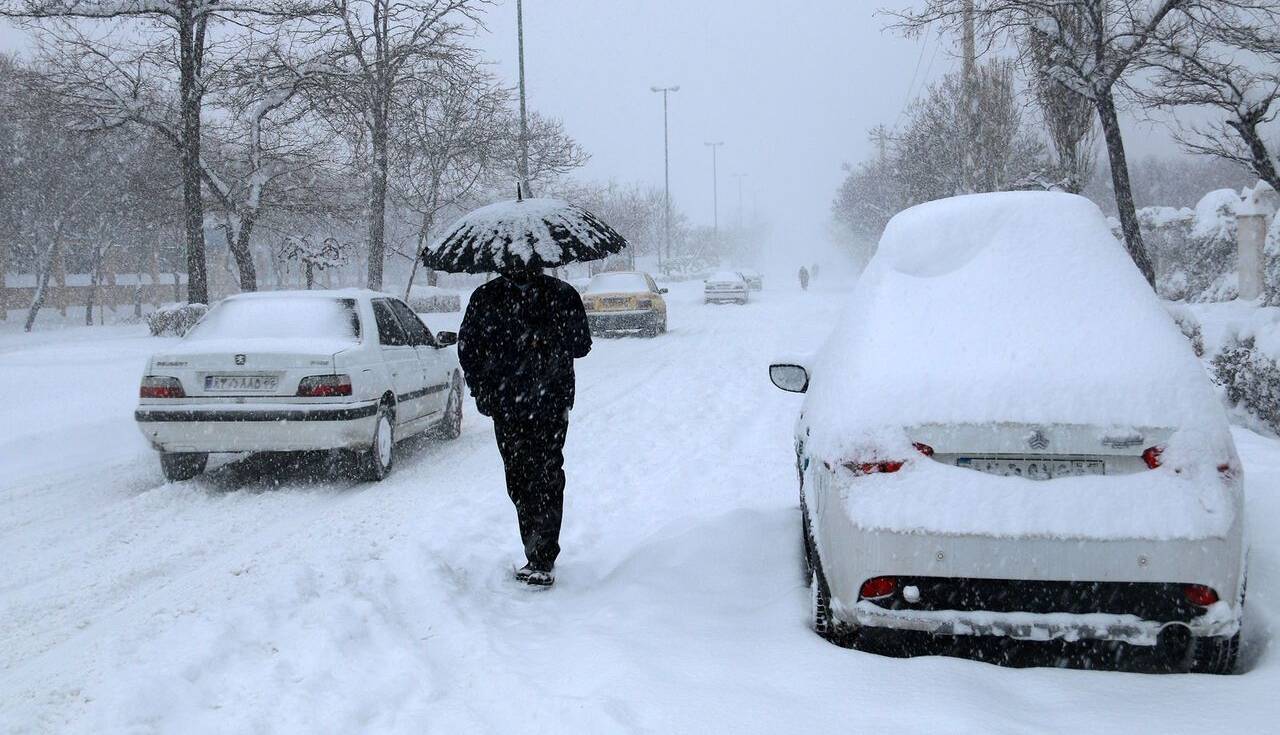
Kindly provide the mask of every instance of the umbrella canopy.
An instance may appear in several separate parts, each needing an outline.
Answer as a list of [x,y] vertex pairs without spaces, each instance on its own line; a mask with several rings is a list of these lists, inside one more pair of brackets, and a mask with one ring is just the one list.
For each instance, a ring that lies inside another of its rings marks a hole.
[[601,219],[581,208],[561,200],[549,198],[531,198],[492,204],[472,211],[453,224],[442,239],[424,251],[423,262],[428,268],[455,273],[485,273],[513,267],[552,268],[570,263],[597,260],[618,252],[627,246],[627,240]]

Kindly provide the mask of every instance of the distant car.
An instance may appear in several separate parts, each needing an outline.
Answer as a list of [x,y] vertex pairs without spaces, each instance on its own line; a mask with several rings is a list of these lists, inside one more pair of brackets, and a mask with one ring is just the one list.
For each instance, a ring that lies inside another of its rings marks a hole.
[[627,331],[638,331],[645,335],[652,337],[667,331],[667,305],[662,295],[667,293],[667,288],[660,288],[649,274],[640,272],[608,272],[595,275],[583,291],[583,301],[592,333],[601,333]]
[[461,432],[463,385],[455,348],[456,334],[449,332],[432,333],[402,300],[378,292],[350,290],[346,291],[301,291],[240,294],[220,301],[177,344],[150,357],[142,382],[135,418],[143,434],[159,452],[165,478],[184,481],[204,472],[209,453],[348,449],[355,457],[364,478],[380,480],[392,469],[396,441],[432,429],[443,438],[456,438]]
[[732,271],[719,271],[714,273],[705,281],[704,292],[704,303],[734,302],[745,305],[749,300],[749,286],[746,280],[740,273]]
[[1140,648],[1194,672],[1229,673],[1237,661],[1245,590],[1243,474],[1223,410],[1190,347],[1109,228],[1097,206],[1075,195],[1021,192],[960,197],[913,207],[892,219],[854,293],[850,310],[817,356],[771,365],[771,379],[783,390],[806,393],[795,435],[804,555],[809,562],[815,630],[832,641],[872,648],[907,643],[908,650],[964,636],[992,636],[1033,641],[1089,641]]
[[739,272],[740,274],[748,284],[751,291],[761,291],[763,287],[763,281],[762,276],[758,271],[752,270],[744,270]]

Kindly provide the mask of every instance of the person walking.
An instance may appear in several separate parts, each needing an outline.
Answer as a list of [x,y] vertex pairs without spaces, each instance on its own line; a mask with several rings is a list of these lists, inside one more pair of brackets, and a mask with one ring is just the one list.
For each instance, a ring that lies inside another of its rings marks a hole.
[[493,417],[497,445],[504,464],[507,490],[515,508],[527,563],[515,573],[517,579],[530,585],[549,586],[555,582],[554,565],[559,554],[565,484],[563,449],[575,395],[574,359],[586,356],[593,345],[582,299],[571,285],[530,267],[518,265],[502,269],[499,277],[479,287],[472,296],[459,332],[458,352],[465,379],[481,414]]
[[805,266],[801,266],[799,270],[799,279],[802,290],[807,290],[809,282],[810,276],[809,272]]

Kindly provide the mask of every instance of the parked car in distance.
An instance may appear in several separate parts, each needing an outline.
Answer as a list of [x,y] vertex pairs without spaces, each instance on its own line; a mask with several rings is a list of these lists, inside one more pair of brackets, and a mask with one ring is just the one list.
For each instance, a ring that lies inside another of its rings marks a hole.
[[704,303],[711,303],[732,302],[746,305],[749,299],[749,285],[740,273],[728,270],[715,272],[705,281],[704,292]]
[[135,419],[142,433],[160,453],[161,467],[168,480],[188,480],[204,471],[210,453],[321,450],[342,450],[351,453],[365,479],[380,480],[392,469],[397,441],[431,429],[448,440],[460,435],[462,418],[462,378],[451,331],[433,334],[403,300],[381,293],[355,289],[332,291],[289,291],[238,294],[220,301],[178,343],[151,356],[143,377]]
[[763,279],[760,272],[752,269],[747,269],[738,272],[748,284],[750,291],[761,291],[763,287]]
[[815,630],[845,645],[927,647],[970,635],[1036,641],[1090,642],[1109,652],[1136,648],[1183,671],[1229,673],[1237,662],[1245,592],[1243,474],[1224,411],[1194,353],[1093,203],[1074,195],[1041,191],[961,196],[909,208],[892,219],[855,290],[848,312],[818,355],[771,365],[771,379],[783,390],[806,393],[795,435],[803,547],[810,571]]
[[652,338],[667,331],[667,305],[663,296],[668,289],[658,287],[653,278],[646,272],[604,272],[593,277],[582,293],[584,306],[592,332],[596,334],[627,331],[637,331]]

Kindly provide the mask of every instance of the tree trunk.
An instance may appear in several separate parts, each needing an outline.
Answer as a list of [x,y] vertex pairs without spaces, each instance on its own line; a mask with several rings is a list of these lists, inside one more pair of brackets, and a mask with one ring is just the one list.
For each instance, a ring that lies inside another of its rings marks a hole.
[[180,98],[182,133],[180,162],[183,193],[184,217],[188,279],[188,303],[205,303],[209,301],[206,267],[200,163],[201,141],[201,92],[198,88],[203,82],[198,79],[203,54],[204,38],[203,22],[197,23],[193,15],[192,4],[182,3],[178,22],[180,46]]
[[1132,193],[1124,146],[1113,97],[1110,90],[1097,96],[1096,105],[1102,126],[1110,164],[1115,199],[1126,247],[1134,263],[1151,286],[1155,289],[1155,273],[1143,241]]
[[249,245],[256,218],[248,215],[248,217],[238,217],[239,226],[233,234],[231,225],[232,221],[229,217],[225,230],[228,249],[235,261],[239,277],[239,284],[242,292],[252,292],[257,290],[256,268]]
[[376,113],[371,138],[373,161],[370,186],[368,264],[367,287],[373,290],[381,290],[383,285],[383,272],[385,252],[385,225],[388,173],[388,137],[386,121],[382,115]]
[[57,251],[60,245],[61,233],[58,232],[46,251],[39,281],[37,285],[24,327],[24,332],[30,332],[45,301]]
[[1280,175],[1266,143],[1258,132],[1256,121],[1233,121],[1228,123],[1234,128],[1249,148],[1253,170],[1258,177],[1273,187],[1276,191],[1280,193]]

